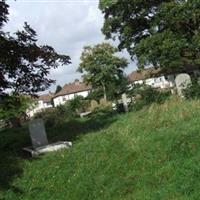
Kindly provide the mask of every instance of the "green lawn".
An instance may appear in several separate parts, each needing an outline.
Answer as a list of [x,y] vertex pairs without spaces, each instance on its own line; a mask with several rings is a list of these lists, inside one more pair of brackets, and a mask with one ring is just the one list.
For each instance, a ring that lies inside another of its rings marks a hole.
[[153,105],[140,111],[121,115],[114,117],[110,117],[102,116],[96,119],[90,120],[72,121],[53,128],[47,127],[48,135],[51,141],[56,141],[60,139],[69,139],[73,141],[73,147],[69,150],[65,150],[49,154],[33,159],[26,158],[21,152],[20,148],[29,144],[29,139],[26,127],[20,129],[1,131],[0,152],[1,159],[0,164],[0,199],[49,200],[146,200],[150,199],[175,200],[187,200],[194,199],[198,200],[200,195],[200,101],[185,101],[177,99],[172,99],[161,105]]

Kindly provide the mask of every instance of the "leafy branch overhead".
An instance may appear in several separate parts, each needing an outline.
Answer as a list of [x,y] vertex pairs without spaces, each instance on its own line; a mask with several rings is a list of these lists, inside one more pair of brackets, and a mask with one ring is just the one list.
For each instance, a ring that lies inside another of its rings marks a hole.
[[83,77],[85,82],[92,85],[94,89],[99,89],[99,88],[103,89],[104,93],[104,97],[106,100],[107,96],[107,91],[109,87],[110,84],[120,85],[124,76],[123,70],[128,64],[127,60],[124,58],[119,57],[115,54],[118,52],[118,49],[114,47],[107,43],[101,43],[103,44],[98,44],[94,46],[85,46],[81,56],[81,62],[78,71],[82,73],[83,73]]
[[0,93],[1,95],[10,93],[11,91],[15,94],[25,93],[26,94],[35,94],[40,91],[43,91],[49,87],[55,81],[47,77],[49,76],[50,70],[56,68],[61,65],[65,65],[70,63],[70,56],[58,54],[53,47],[46,45],[37,45],[37,35],[35,31],[26,23],[24,25],[24,29],[13,34],[3,32],[2,28],[4,24],[8,22],[8,6],[5,1],[0,1],[0,47]]
[[104,15],[105,21],[102,30],[106,37],[119,40],[119,49],[126,48],[133,59],[137,58],[138,66],[142,68],[146,66],[152,65],[156,67],[160,67],[164,70],[173,70],[184,66],[193,65],[200,65],[200,0],[192,0],[188,1],[184,0],[155,0],[151,1],[147,0],[100,0],[99,7]]
[[5,0],[0,0],[0,119],[5,119],[18,118],[23,115],[33,102],[30,96],[34,96],[37,95],[37,92],[43,91],[49,88],[51,84],[55,82],[55,81],[48,77],[51,69],[55,69],[61,65],[66,65],[70,63],[70,57],[67,55],[58,54],[53,47],[46,45],[39,45],[36,32],[25,22],[23,30],[17,32],[13,34],[8,33],[3,31],[3,27],[8,21],[9,7]]

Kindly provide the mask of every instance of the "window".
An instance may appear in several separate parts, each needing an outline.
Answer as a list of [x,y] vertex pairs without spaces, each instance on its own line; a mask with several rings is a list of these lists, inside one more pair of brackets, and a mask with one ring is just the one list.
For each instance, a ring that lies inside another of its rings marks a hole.
[[51,105],[51,102],[47,102],[46,105],[49,106]]
[[155,82],[158,83],[162,81],[162,77],[158,77],[160,78],[155,78]]

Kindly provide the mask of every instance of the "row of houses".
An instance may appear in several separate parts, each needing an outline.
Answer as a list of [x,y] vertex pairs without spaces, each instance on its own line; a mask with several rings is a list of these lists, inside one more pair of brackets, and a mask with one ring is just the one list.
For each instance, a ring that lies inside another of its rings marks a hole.
[[57,93],[56,94],[50,93],[42,95],[40,95],[35,106],[29,110],[27,114],[30,117],[34,116],[35,113],[40,112],[43,110],[45,110],[47,108],[56,107],[65,103],[69,100],[73,99],[74,97],[79,96],[87,97],[91,89],[91,87],[76,79],[73,83],[69,83],[64,85],[62,89]]
[[160,75],[158,70],[154,70],[153,68],[149,68],[151,69],[140,71],[134,71],[128,75],[128,79],[131,85],[133,86],[136,84],[145,84],[150,86],[154,88],[162,88],[160,89],[170,88],[174,87],[175,83],[175,75]]
[[[43,95],[42,95],[38,98],[37,105],[27,113],[31,117],[36,113],[41,111],[47,108],[54,107],[61,105],[72,99],[77,96],[80,96],[87,97],[92,88],[91,87],[76,79],[73,83],[69,83],[64,85],[62,89],[62,90],[55,94],[51,93]],[[162,88],[160,89],[173,88],[175,85],[175,79],[177,75],[179,72],[171,74],[163,75],[160,73],[159,69],[150,68],[145,70],[139,71],[134,71],[127,76],[128,80],[129,80],[130,86],[134,87],[135,84],[145,84],[150,86],[154,88]],[[183,71],[191,75],[195,74],[199,74],[199,70],[195,68],[195,69],[191,67],[185,71]]]
[[80,96],[87,97],[91,89],[91,87],[83,83],[76,79],[73,83],[65,84],[62,89],[61,91],[54,95],[53,99],[53,103],[55,107],[59,105],[63,104],[67,101],[72,99],[77,96]]
[[128,75],[128,79],[131,85],[133,86],[136,84],[145,84],[150,86],[154,88],[162,88],[160,89],[172,88],[176,86],[175,80],[178,74],[182,73],[186,73],[192,77],[200,77],[200,68],[197,66],[188,66],[181,68],[176,71],[173,70],[173,73],[168,72],[163,73],[160,69],[150,68],[144,70],[138,71],[134,71]]

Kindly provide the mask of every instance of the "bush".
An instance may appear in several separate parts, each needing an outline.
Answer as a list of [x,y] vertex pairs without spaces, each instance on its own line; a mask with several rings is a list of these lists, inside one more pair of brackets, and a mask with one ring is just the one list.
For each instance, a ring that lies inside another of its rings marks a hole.
[[102,97],[103,99],[103,90],[101,89],[97,89],[90,91],[87,97],[86,97],[89,101],[94,100],[98,102],[99,102]]
[[72,115],[75,116],[79,115],[81,112],[84,112],[88,110],[89,106],[89,100],[86,100],[84,97],[80,96],[76,96],[75,98],[66,102],[65,106],[68,112],[71,112]]
[[44,110],[40,112],[35,114],[34,118],[42,118],[47,126],[51,126],[58,125],[68,119],[72,119],[78,117],[80,112],[84,112],[89,106],[88,105],[88,101],[86,101],[82,96],[78,96],[73,99],[68,101],[63,105],[59,105],[59,106],[53,108],[49,108]]
[[104,106],[99,106],[95,108],[89,116],[91,117],[89,118],[100,118],[106,116],[112,116],[114,113],[114,111],[111,105],[108,105]]
[[183,90],[183,96],[187,99],[196,99],[200,98],[200,84],[198,80],[199,79],[193,79],[191,84],[189,84],[187,88]]
[[133,90],[129,92],[129,95],[132,94],[134,99],[134,101],[132,105],[132,108],[136,110],[140,110],[141,109],[145,106],[149,105],[153,103],[157,103],[159,104],[163,103],[167,100],[171,93],[170,91],[164,91],[158,90],[146,85],[137,85],[136,87],[132,89]]
[[47,127],[48,126],[52,126],[56,125],[62,121],[63,121],[64,117],[64,116],[63,112],[61,115],[60,108],[59,106],[59,108],[57,107],[55,108],[49,108],[44,110],[40,112],[35,114],[34,117],[35,118],[39,118],[43,119]]

